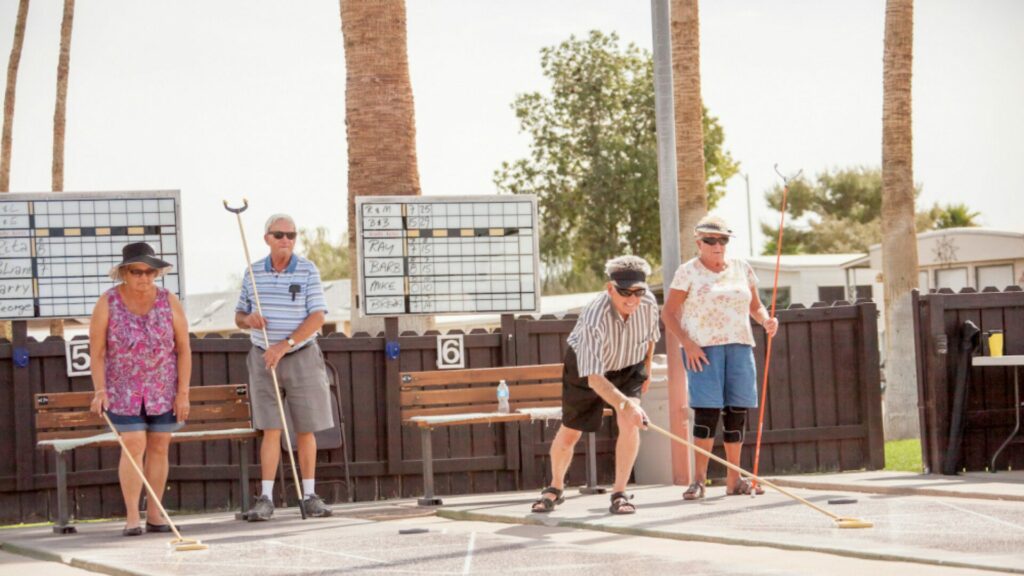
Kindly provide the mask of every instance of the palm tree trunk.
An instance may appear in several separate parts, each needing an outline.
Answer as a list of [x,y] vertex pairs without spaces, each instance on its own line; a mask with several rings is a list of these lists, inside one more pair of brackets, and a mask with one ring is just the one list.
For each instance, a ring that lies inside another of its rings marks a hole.
[[[414,104],[408,65],[405,0],[376,0],[372,2],[353,0],[340,0],[340,6],[346,70],[346,116],[349,172],[348,177],[348,231],[350,254],[357,255],[356,235],[355,200],[357,196],[405,195],[421,195],[416,150]],[[357,258],[351,258],[352,297],[351,332],[366,331],[375,333],[383,327],[381,319],[360,318],[355,304],[359,289],[357,277]],[[424,329],[430,321],[418,320],[411,322],[403,321],[403,328]]]
[[911,300],[911,291],[918,287],[918,260],[915,224],[912,144],[912,122],[913,0],[887,0],[885,24],[882,175],[883,179],[882,218],[883,239],[882,243],[886,339],[885,439],[890,440],[920,437],[916,368]]
[[20,0],[15,27],[14,37],[9,60],[5,95],[3,129],[2,138],[0,142],[0,192],[10,192],[10,179],[14,112],[15,106],[17,79],[24,39],[24,35],[30,0]]
[[[60,49],[58,62],[55,106],[53,130],[52,186],[52,191],[61,192],[64,188],[64,154],[66,115],[66,106],[70,59],[70,50],[73,22],[75,0],[64,0],[64,7],[61,28]],[[64,337],[64,325],[62,320],[56,319],[50,322],[50,335]]]
[[[17,79],[24,39],[24,35],[30,0],[20,0],[16,20],[14,36],[9,60],[5,94],[3,126],[2,138],[0,138],[0,193],[10,192],[10,179],[14,113],[15,105]],[[0,337],[12,341],[11,322],[5,321],[0,321]]]
[[[671,15],[673,79],[675,112],[679,223],[681,246],[681,262],[685,262],[697,255],[692,231],[697,223],[707,212],[707,199],[702,114],[700,71],[700,44],[698,0],[672,0]],[[665,271],[666,282],[670,282],[672,271]]]

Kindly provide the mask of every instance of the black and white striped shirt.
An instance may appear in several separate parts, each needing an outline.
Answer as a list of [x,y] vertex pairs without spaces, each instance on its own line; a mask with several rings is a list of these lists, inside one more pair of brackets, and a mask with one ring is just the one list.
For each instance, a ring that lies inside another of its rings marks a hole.
[[579,377],[584,377],[594,374],[602,374],[637,364],[646,356],[649,343],[658,341],[660,337],[659,318],[659,306],[650,291],[646,293],[635,310],[626,321],[614,309],[609,294],[605,292],[583,308],[575,326],[567,341],[576,353]]

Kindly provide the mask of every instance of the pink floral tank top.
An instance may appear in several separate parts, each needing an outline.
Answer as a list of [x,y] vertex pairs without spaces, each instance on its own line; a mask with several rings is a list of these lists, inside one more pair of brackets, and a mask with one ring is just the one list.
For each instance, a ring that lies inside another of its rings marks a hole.
[[110,412],[121,415],[139,415],[144,404],[147,415],[158,415],[171,411],[176,394],[178,376],[176,349],[170,304],[167,290],[158,287],[154,305],[146,315],[138,315],[128,310],[116,286],[106,292],[108,298],[109,316],[105,362],[106,386]]

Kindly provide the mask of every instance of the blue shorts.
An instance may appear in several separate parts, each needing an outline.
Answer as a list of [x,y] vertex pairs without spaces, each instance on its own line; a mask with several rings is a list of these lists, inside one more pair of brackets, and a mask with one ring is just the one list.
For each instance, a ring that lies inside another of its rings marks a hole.
[[185,424],[178,422],[173,410],[159,415],[148,415],[143,404],[140,415],[120,415],[110,412],[106,413],[119,433],[145,431],[157,433],[170,433],[178,430]]
[[[689,404],[691,408],[723,408],[727,406],[753,408],[758,406],[755,365],[752,346],[740,344],[728,344],[703,347],[704,353],[710,363],[703,366],[703,370],[698,372],[687,369]],[[684,366],[686,366],[686,353],[681,349]]]

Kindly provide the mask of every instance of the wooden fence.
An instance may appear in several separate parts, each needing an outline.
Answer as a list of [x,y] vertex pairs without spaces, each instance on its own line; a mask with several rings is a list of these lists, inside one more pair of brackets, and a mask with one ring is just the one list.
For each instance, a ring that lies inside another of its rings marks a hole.
[[[871,302],[779,310],[781,327],[773,346],[768,406],[760,467],[762,474],[879,468],[883,465],[880,413],[876,310]],[[327,362],[337,377],[332,389],[343,414],[352,486],[345,485],[343,449],[319,451],[317,489],[329,502],[420,496],[422,486],[419,437],[414,430],[402,428],[398,415],[398,372],[432,369],[436,362],[436,332],[427,334],[331,336],[319,340]],[[13,345],[0,339],[0,523],[51,520],[56,514],[55,478],[52,454],[36,450],[31,398],[34,393],[91,390],[89,378],[67,378],[63,339],[24,342],[31,358],[25,369],[14,366]],[[541,488],[550,476],[547,453],[557,424],[530,423],[439,428],[433,436],[435,484],[438,495]],[[173,445],[165,504],[175,510],[225,510],[239,505],[241,488],[237,481],[238,448],[226,441]],[[560,362],[575,318],[506,317],[497,331],[474,330],[464,336],[467,368]],[[79,448],[72,454],[68,477],[74,516],[80,519],[124,515],[117,479],[117,449]],[[247,382],[246,356],[250,347],[248,337],[193,339],[193,386]],[[607,484],[613,478],[614,418],[597,439],[598,481]],[[585,482],[584,458],[577,456],[569,473],[570,484]],[[397,362],[384,358],[387,339],[397,339],[402,350]],[[764,350],[763,332],[755,330],[759,352]],[[750,467],[753,450],[745,450],[744,461]],[[249,462],[259,462],[253,445]],[[251,477],[258,480],[258,467],[253,463]],[[756,412],[747,430],[756,430]],[[724,475],[724,471],[713,467],[712,476]],[[753,432],[747,434],[747,445],[754,443]],[[582,457],[585,442],[576,448]]]
[[[958,347],[960,330],[965,321],[971,320],[983,331],[998,329],[1004,330],[1004,354],[1009,355],[1024,355],[1024,291],[1014,285],[1002,291],[990,287],[979,293],[971,287],[956,293],[946,288],[929,294],[914,294],[913,300],[918,366],[918,382],[923,458],[926,468],[935,473],[942,471],[948,444],[956,375],[959,359]],[[966,427],[956,468],[977,471],[987,469],[991,457],[1013,429],[1015,419],[1013,367],[971,367],[967,397]],[[1002,453],[997,464],[999,469],[1024,467],[1024,447],[1020,444],[1011,444]]]

